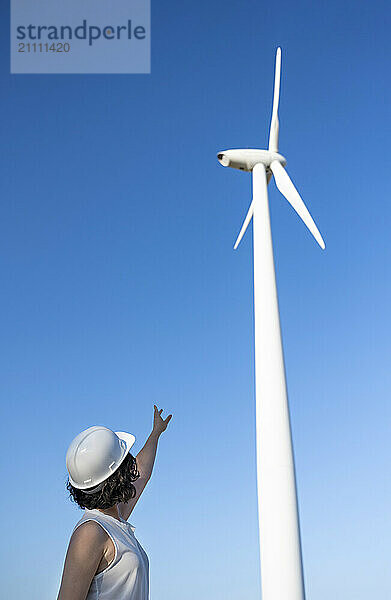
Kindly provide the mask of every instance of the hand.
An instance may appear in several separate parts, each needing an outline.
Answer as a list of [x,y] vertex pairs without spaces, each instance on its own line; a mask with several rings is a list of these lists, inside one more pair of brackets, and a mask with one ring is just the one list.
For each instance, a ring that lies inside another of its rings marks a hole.
[[168,424],[172,417],[172,414],[170,414],[165,418],[167,419],[163,419],[161,415],[163,411],[163,409],[158,409],[156,405],[154,405],[154,417],[153,430],[160,435],[161,433],[165,431],[168,425]]

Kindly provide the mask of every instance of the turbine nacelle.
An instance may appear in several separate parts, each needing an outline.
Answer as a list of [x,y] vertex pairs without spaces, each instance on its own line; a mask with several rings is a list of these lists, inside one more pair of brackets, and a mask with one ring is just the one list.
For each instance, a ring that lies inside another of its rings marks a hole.
[[266,171],[270,171],[270,164],[275,161],[279,162],[282,166],[286,166],[286,160],[280,153],[268,150],[254,149],[233,149],[223,151],[217,154],[217,157],[220,163],[224,166],[233,168],[248,172],[252,171],[256,164],[261,163],[265,166]]

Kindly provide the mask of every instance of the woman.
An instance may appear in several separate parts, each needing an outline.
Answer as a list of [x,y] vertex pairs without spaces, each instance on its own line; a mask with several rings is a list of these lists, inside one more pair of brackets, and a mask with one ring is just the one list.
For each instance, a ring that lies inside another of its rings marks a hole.
[[67,452],[66,460],[69,479],[67,486],[73,499],[85,512],[73,531],[67,552],[58,600],[147,600],[149,595],[149,567],[147,555],[135,537],[133,528],[127,521],[151,475],[155,459],[159,437],[166,428],[172,415],[163,420],[161,411],[155,405],[153,429],[144,446],[135,458],[128,452],[135,441],[134,435],[122,432],[114,432],[104,427],[92,427],[79,434],[72,442]]

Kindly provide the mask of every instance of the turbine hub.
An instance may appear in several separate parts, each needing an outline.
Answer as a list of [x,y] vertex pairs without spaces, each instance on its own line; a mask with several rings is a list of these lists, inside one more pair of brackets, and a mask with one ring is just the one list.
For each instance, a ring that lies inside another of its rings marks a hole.
[[267,171],[270,169],[270,165],[273,161],[277,161],[284,166],[286,165],[286,159],[279,153],[267,150],[253,149],[234,149],[222,151],[216,155],[220,163],[224,166],[238,169],[244,171],[251,172],[256,163],[262,163],[265,167]]

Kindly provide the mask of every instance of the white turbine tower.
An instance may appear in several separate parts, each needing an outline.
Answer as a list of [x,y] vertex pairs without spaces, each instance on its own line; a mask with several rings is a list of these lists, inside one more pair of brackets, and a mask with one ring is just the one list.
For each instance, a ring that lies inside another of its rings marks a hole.
[[304,222],[323,250],[325,245],[321,235],[304,203],[284,168],[286,161],[278,152],[278,137],[279,129],[278,112],[281,64],[281,49],[277,48],[276,59],[273,106],[268,150],[248,149],[229,150],[218,153],[218,160],[223,165],[253,173],[253,196],[251,204],[234,247],[238,246],[252,218],[253,222],[254,284],[255,348],[255,375],[258,503],[262,596],[262,600],[305,600],[294,462],[280,325],[268,200],[267,185],[273,174],[278,189]]

